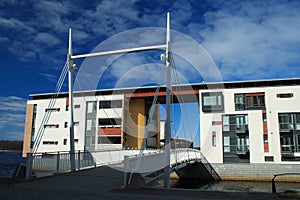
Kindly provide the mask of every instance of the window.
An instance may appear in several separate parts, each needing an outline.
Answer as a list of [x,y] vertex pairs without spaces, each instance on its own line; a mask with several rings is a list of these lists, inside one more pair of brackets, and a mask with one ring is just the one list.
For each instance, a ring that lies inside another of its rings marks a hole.
[[45,112],[59,112],[60,110],[60,108],[47,108],[46,107]]
[[277,98],[292,98],[293,97],[293,93],[280,93],[282,94],[277,94]]
[[247,128],[247,124],[248,124],[247,120],[247,116],[243,115],[237,115],[236,117],[235,115],[236,127],[236,131],[240,131],[244,132]]
[[35,137],[35,132],[36,116],[37,108],[37,104],[34,104],[33,107],[32,123],[31,138],[30,148],[33,148]]
[[265,156],[265,161],[268,162],[274,162],[274,156]]
[[154,135],[154,137],[151,137],[147,138],[146,143],[147,143],[147,147],[151,148],[149,147],[153,148],[157,147],[157,139]]
[[105,137],[101,136],[103,137],[98,137],[98,144],[121,144],[121,137]]
[[246,96],[246,106],[248,110],[251,109],[249,110],[253,109],[257,109],[264,108],[265,106],[264,96],[262,95],[258,95],[260,96]]
[[268,143],[268,136],[269,135],[265,134],[263,136],[264,143]]
[[237,154],[247,154],[245,153],[249,152],[249,136],[238,136],[237,139],[237,148],[236,150]]
[[74,109],[79,109],[80,107],[80,105],[76,105],[75,104]]
[[59,124],[50,124],[48,125],[44,125],[44,128],[59,128]]
[[242,94],[235,94],[235,109],[238,110],[245,110],[245,96]]
[[96,111],[97,106],[97,102],[95,101],[91,102],[87,102],[87,113],[95,113]]
[[86,130],[89,131],[90,131],[96,127],[96,119],[88,119],[87,121]]
[[284,153],[290,153],[294,152],[294,146],[293,135],[291,134],[282,134],[280,138],[281,144],[281,152]]
[[297,141],[297,152],[300,152],[300,135],[297,135],[296,139]]
[[222,118],[223,132],[230,131],[234,131],[238,133],[245,133],[248,129],[248,116],[246,115],[223,115]]
[[69,98],[66,98],[66,104],[65,111],[68,111],[69,109]]
[[211,93],[202,93],[202,111],[204,112],[219,111],[223,111],[224,109],[223,96],[222,92],[213,92]]
[[[68,128],[68,122],[64,122],[64,128]],[[73,123],[75,127],[76,126],[79,126],[79,121]]]
[[121,125],[122,121],[122,119],[120,118],[99,118],[99,126],[104,126],[117,125]]
[[294,115],[295,121],[294,119],[295,123],[295,130],[300,130],[300,113],[296,113],[298,114],[294,114]]
[[263,122],[266,122],[267,120],[267,115],[268,114],[264,113],[262,115]]
[[223,131],[229,131],[230,130],[229,127],[229,116],[227,115],[223,115]]
[[212,146],[215,147],[216,147],[216,133],[214,130],[212,133]]
[[245,94],[235,94],[235,110],[249,110],[260,109],[264,109],[265,107],[265,94],[263,93],[247,93]]
[[279,123],[280,131],[284,132],[285,131],[289,132],[291,130],[300,130],[300,113],[280,113],[279,116]]
[[99,103],[99,109],[110,108],[122,108],[122,100],[101,100]]
[[279,114],[279,123],[280,131],[286,131],[293,130],[293,126],[292,121],[291,114]]
[[224,152],[230,152],[230,136],[224,136],[223,138],[224,148]]
[[[300,113],[279,113],[278,115],[279,121],[280,135],[281,151],[283,155],[282,159],[283,158],[284,159],[289,158],[287,160],[291,157],[291,153],[298,152],[300,152],[300,131],[299,133],[300,127]],[[284,158],[283,157],[287,156]]]
[[58,145],[58,141],[43,141],[43,145]]
[[64,139],[63,141],[63,145],[67,145],[67,139]]

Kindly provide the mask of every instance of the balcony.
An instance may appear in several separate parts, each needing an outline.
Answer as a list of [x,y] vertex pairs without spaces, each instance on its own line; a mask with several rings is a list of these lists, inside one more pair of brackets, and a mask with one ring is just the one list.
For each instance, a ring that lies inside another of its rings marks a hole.
[[235,124],[235,129],[236,133],[246,133],[244,132],[248,131],[248,124],[237,124],[236,126]]
[[249,153],[249,145],[240,145],[236,146],[236,154],[239,155],[247,155],[245,154]]
[[294,145],[281,145],[281,153],[284,154],[290,154],[294,153]]

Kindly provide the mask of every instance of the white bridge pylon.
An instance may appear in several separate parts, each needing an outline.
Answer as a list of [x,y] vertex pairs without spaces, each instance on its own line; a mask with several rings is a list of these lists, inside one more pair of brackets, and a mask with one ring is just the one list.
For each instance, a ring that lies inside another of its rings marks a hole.
[[[171,42],[170,19],[170,14],[168,11],[167,16],[166,41],[166,44],[150,46],[125,49],[116,50],[103,52],[99,52],[87,54],[77,55],[73,55],[72,46],[72,39],[71,28],[69,31],[69,47],[67,56],[67,60],[69,72],[68,74],[69,80],[68,79],[69,85],[69,121],[68,125],[70,138],[70,155],[71,171],[76,171],[75,160],[74,133],[73,98],[73,72],[76,68],[76,65],[74,64],[74,60],[94,57],[111,55],[145,51],[158,50],[166,50],[165,56],[166,70],[167,74],[166,81],[167,85],[166,92],[166,112],[165,135],[165,146],[164,157],[167,163],[169,162],[170,158],[170,140],[171,136],[170,115],[170,104],[171,82],[171,73],[170,66],[171,59],[170,54],[171,56],[170,49]],[[168,188],[170,187],[170,170],[168,165],[164,168],[165,178],[165,187]]]

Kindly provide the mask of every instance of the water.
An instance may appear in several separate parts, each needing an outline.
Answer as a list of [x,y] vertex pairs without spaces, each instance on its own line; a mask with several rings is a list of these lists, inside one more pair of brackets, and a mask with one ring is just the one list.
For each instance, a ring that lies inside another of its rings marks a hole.
[[17,151],[0,151],[0,177],[5,178],[12,178],[14,172],[19,165],[21,163],[25,163],[26,161],[26,159],[22,158],[22,156],[21,152]]
[[[225,191],[233,191],[256,192],[272,192],[272,186],[271,182],[251,181],[223,181],[207,182],[192,180],[185,180],[171,179],[170,183],[172,188],[196,189],[202,190]],[[300,192],[300,183],[288,182],[276,182],[276,191],[279,192],[288,191],[286,190],[296,191]],[[163,180],[159,180],[152,186],[156,187],[162,187],[164,186],[164,182]]]

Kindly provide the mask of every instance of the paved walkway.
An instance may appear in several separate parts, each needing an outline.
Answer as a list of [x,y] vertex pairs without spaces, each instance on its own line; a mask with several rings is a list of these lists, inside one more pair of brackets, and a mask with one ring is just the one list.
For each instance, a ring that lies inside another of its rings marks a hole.
[[204,191],[194,190],[156,189],[150,188],[135,190],[124,190],[120,189],[122,184],[123,173],[109,167],[100,167],[92,169],[77,172],[58,175],[39,179],[0,186],[0,199],[7,200],[28,200],[53,199],[58,200],[62,199],[66,200],[71,199],[73,200],[82,199],[86,200],[101,199],[119,200],[117,199],[144,200],[172,200],[207,199],[264,199],[280,199],[280,197],[274,194],[268,193],[254,193],[236,192]]

